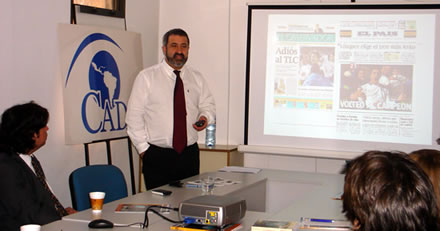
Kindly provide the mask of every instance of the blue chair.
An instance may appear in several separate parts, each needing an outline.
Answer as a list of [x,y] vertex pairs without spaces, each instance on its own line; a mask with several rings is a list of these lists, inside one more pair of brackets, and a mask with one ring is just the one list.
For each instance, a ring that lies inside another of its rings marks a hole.
[[117,167],[113,165],[91,165],[76,169],[70,174],[69,179],[70,192],[71,192],[72,207],[78,211],[81,211],[90,208],[89,192],[97,191],[106,192],[104,203],[106,203],[123,198],[128,196],[126,182],[122,171]]

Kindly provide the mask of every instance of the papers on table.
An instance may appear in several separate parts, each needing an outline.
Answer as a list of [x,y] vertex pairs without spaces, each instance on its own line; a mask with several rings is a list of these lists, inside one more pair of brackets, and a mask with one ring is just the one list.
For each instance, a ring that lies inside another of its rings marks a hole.
[[[220,187],[230,185],[239,184],[242,182],[240,181],[235,180],[220,178],[222,177],[216,177],[211,179],[214,183],[214,187]],[[188,188],[201,188],[203,179],[197,179],[199,180],[188,181],[185,183],[185,187]]]
[[217,171],[227,172],[231,172],[246,173],[251,173],[255,174],[261,171],[261,169],[257,168],[242,167],[236,166],[226,166],[222,168]]
[[321,231],[331,230],[336,231],[348,231],[352,230],[351,224],[352,223],[347,220],[338,220],[322,218],[309,218],[301,217],[300,220],[300,226],[296,229],[299,231],[306,231],[311,230],[316,231],[320,230]]
[[156,209],[158,209],[160,213],[167,214],[169,214],[170,210],[170,205],[168,204],[119,204],[115,210],[116,213],[145,213],[148,207],[153,206],[157,206],[161,207]]

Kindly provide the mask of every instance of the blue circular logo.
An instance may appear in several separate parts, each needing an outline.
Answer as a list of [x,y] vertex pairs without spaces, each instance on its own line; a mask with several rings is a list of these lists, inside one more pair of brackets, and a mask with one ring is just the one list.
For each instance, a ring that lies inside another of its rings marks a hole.
[[114,100],[119,99],[120,89],[120,77],[118,67],[113,56],[109,52],[105,51],[100,51],[94,55],[91,61],[89,71],[89,81],[90,89],[99,92],[100,98],[98,104],[103,110],[107,101],[109,106],[111,109],[115,107]]

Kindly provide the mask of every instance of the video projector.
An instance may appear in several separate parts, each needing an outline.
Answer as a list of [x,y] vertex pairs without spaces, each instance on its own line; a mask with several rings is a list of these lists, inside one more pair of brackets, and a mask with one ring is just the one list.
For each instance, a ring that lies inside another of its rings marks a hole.
[[192,222],[194,224],[206,225],[210,225],[220,227],[237,222],[245,216],[246,208],[246,201],[238,198],[225,196],[207,195],[203,195],[205,196],[200,196],[181,202],[179,208],[179,213],[180,219]]

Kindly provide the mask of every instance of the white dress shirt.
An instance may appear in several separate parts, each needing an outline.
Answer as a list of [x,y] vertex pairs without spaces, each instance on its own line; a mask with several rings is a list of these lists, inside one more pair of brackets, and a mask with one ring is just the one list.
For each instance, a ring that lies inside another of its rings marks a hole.
[[19,155],[23,160],[29,167],[34,173],[35,175],[35,171],[32,165],[32,162],[31,155],[27,154],[19,154]]
[[[168,65],[164,60],[161,63],[145,69],[140,72],[136,78],[134,83],[128,104],[128,108],[126,116],[127,132],[139,153],[146,151],[151,144],[165,148],[172,148],[173,127],[174,90],[176,77],[173,73],[174,69]],[[199,118],[200,116],[204,116],[208,119],[208,123],[212,123],[215,118],[215,102],[204,78],[199,72],[185,65],[180,71],[180,76],[183,82],[185,95],[187,118],[187,144],[191,145],[198,141],[197,131],[192,126]]]
[[[34,155],[32,154],[19,154],[19,155],[23,160],[29,167],[34,173],[35,174],[36,174],[35,170],[32,164],[32,160],[31,155]],[[51,187],[47,181],[47,180],[46,178],[46,182],[49,188],[52,192],[53,194],[53,191]]]

